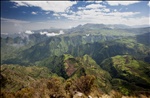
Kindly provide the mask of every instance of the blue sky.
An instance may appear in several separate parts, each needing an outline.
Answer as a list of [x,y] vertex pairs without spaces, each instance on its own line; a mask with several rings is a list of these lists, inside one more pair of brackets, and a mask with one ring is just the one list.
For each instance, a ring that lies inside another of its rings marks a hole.
[[148,1],[108,1],[104,0],[106,1],[1,1],[1,33],[13,33],[22,32],[26,30],[30,30],[47,29],[52,27],[57,28],[70,28],[76,26],[80,24],[90,23],[107,24],[123,24],[131,26],[138,25],[149,25],[150,23],[149,21],[150,17],[150,2]]

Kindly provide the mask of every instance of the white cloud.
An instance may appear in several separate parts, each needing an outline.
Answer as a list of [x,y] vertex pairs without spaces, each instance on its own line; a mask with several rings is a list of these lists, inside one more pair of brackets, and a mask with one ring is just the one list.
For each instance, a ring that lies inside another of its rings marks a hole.
[[[107,8],[99,9],[95,7],[97,9],[89,9],[91,10],[88,9],[80,10],[73,14],[61,14],[61,16],[63,16],[69,19],[74,20],[79,20],[80,22],[80,18],[81,19],[85,20],[84,19],[91,21],[91,19],[95,19],[96,21],[97,17],[101,18],[102,17],[107,18],[107,16],[116,17],[123,17],[121,18],[126,17],[127,18],[128,17],[132,17],[138,14],[140,14],[140,12],[117,12],[117,9],[116,11],[115,9],[116,12],[110,12],[110,9]],[[109,21],[109,18],[108,19]]]
[[104,2],[100,0],[98,1],[92,0],[94,1],[90,0],[85,2],[90,3],[99,3]]
[[57,16],[61,16],[57,13],[54,13],[53,15],[59,17]]
[[45,14],[49,14],[51,12],[45,12]]
[[110,9],[104,8],[106,9],[103,9],[104,12],[110,12]]
[[136,15],[140,13],[141,12],[115,12],[111,13],[105,14],[106,15],[118,17],[128,17]]
[[139,3],[141,1],[107,1],[108,4],[112,6],[124,5],[127,6],[135,3]]
[[91,5],[87,5],[86,8],[88,8],[93,9],[107,7],[100,4],[89,4]]
[[94,0],[93,1],[91,0],[87,1],[89,0],[87,0],[86,3],[94,3]]
[[150,7],[150,0],[147,5]]
[[32,6],[39,7],[43,10],[48,11],[61,12],[65,12],[65,10],[69,8],[73,5],[77,3],[78,2],[73,1],[75,2],[67,1],[13,1],[11,2],[15,2],[17,7],[21,6],[25,6],[29,7]]
[[86,7],[78,7],[79,11],[80,10],[86,9]]
[[114,9],[114,12],[117,12],[117,9]]
[[63,30],[60,30],[59,34],[64,34]]
[[38,13],[36,12],[31,12],[31,14],[36,15]]
[[104,1],[102,1],[98,0],[100,1],[95,1],[95,3],[102,3]]
[[33,34],[35,33],[29,30],[28,30],[24,32],[27,34]]
[[45,31],[44,32],[40,32],[41,35],[45,35],[49,37],[52,36],[57,36],[63,34],[64,34],[63,30],[59,30],[61,31],[58,33],[53,33],[55,32],[50,33]]
[[49,36],[55,36],[59,34],[55,33],[50,33],[46,32],[46,35]]
[[65,14],[61,14],[61,16],[67,17],[69,15]]
[[[147,25],[150,23],[148,22],[149,18],[147,17],[137,17],[136,15],[140,14],[140,12],[119,12],[116,10],[115,9],[112,13],[110,10],[111,9],[106,8],[104,9],[90,9],[90,10],[88,9],[80,10],[75,13],[70,15],[71,14],[61,14],[61,16],[63,16],[73,21],[74,23],[74,21],[78,21],[80,24],[87,23],[96,23],[111,24],[123,24],[133,26],[133,25],[137,25],[137,23],[141,25]],[[105,13],[108,12],[110,13]]]

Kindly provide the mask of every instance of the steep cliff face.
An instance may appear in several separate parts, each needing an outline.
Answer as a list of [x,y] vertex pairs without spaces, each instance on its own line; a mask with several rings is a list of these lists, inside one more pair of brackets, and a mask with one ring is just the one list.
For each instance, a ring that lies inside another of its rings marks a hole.
[[96,85],[100,87],[105,90],[109,90],[111,89],[111,85],[109,79],[110,81],[111,77],[108,72],[107,72],[100,68],[100,67],[90,56],[86,55],[85,55],[82,57],[73,57],[72,55],[68,54],[64,54],[63,56],[51,58],[48,58],[44,60],[40,63],[39,64],[39,65],[48,67],[52,72],[57,74],[65,78],[66,79],[70,78],[74,78],[74,79],[78,78],[82,76],[90,75],[94,75],[96,78]]

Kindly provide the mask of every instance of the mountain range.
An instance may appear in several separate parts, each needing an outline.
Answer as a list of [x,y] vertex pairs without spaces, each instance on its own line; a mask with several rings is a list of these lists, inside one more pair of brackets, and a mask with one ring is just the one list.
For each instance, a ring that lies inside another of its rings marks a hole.
[[[82,93],[85,98],[88,96],[102,96],[102,94],[107,94],[113,91],[114,89],[115,93],[111,96],[139,96],[142,94],[148,97],[150,94],[150,27],[136,28],[132,28],[127,26],[121,25],[88,24],[87,24],[74,27],[70,29],[58,29],[42,30],[23,32],[17,35],[1,36],[1,78],[2,92],[1,96],[5,98],[9,96],[18,97],[27,97],[31,98],[36,97],[46,98],[48,96],[51,98],[63,98],[61,97],[70,98],[76,96],[75,91]],[[28,92],[27,95],[24,95],[25,92]],[[56,83],[52,83],[52,81],[56,81]],[[44,81],[43,83],[40,81]]]

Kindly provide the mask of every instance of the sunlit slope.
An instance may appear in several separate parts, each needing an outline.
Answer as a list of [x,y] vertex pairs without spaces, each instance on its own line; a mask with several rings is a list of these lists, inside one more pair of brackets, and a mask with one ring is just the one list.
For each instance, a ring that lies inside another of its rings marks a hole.
[[116,28],[110,28],[111,26],[100,24],[86,24],[84,25],[80,25],[76,27],[69,29],[65,30],[65,34],[59,36],[49,37],[45,36],[47,35],[41,35],[37,30],[35,34],[27,35],[23,37],[9,38],[11,37],[5,38],[1,38],[1,50],[2,56],[1,63],[4,64],[15,64],[28,65],[35,64],[46,58],[53,56],[59,56],[65,54],[65,53],[70,54],[77,57],[78,56],[82,56],[86,54],[90,55],[95,61],[99,64],[105,59],[109,57],[117,55],[128,54],[132,55],[137,58],[139,58],[148,62],[149,56],[149,50],[150,41],[149,37],[150,37],[149,27],[143,28],[139,28],[119,27],[119,25],[113,26]]
[[105,70],[109,72],[113,79],[111,81],[114,88],[120,90],[122,92],[127,94],[131,92],[138,92],[149,91],[150,89],[150,64],[144,62],[139,60],[137,60],[133,57],[129,55],[118,55],[105,60],[101,63],[101,67]]

